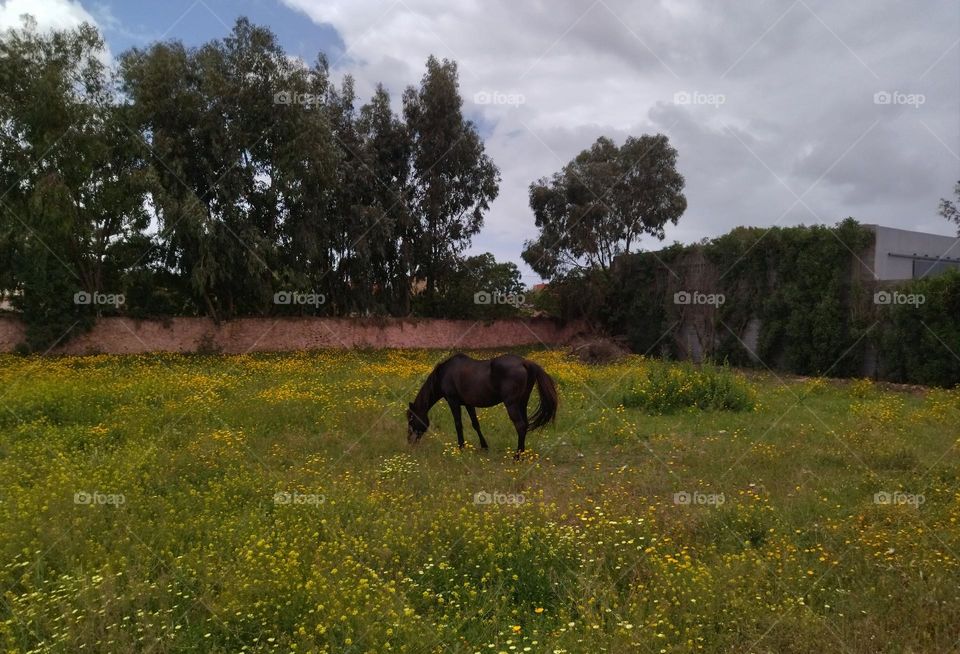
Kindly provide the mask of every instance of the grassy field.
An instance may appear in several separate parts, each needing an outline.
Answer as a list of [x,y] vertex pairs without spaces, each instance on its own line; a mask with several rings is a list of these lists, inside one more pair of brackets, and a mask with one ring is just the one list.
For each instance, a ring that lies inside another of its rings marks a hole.
[[407,446],[403,410],[441,353],[417,350],[242,356],[146,356],[45,359],[0,357],[0,644],[6,652],[656,652],[946,652],[960,649],[960,456],[960,391],[884,389],[867,381],[841,382],[700,370],[635,358],[610,366],[586,367],[555,351],[529,351],[558,381],[561,403],[557,424],[528,437],[528,456],[514,463],[515,436],[502,407],[478,412],[492,451],[456,451],[452,419],[444,404],[433,408],[431,430],[417,448]]

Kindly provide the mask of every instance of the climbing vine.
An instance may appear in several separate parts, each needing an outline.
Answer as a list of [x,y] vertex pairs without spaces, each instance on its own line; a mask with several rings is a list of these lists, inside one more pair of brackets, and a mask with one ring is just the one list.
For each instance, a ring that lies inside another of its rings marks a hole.
[[879,312],[879,326],[877,330],[878,372],[880,376],[891,381],[949,386],[960,384],[960,271],[950,271],[941,275],[911,281],[895,289],[902,301],[881,305]]
[[718,285],[726,300],[717,313],[717,320],[721,322],[716,357],[740,364],[748,363],[749,357],[740,340],[750,320],[756,318],[760,324],[756,355],[767,366],[801,374],[828,374],[841,376],[859,373],[866,344],[865,333],[868,327],[866,317],[858,308],[863,292],[857,273],[858,259],[871,242],[872,233],[852,219],[847,219],[833,227],[739,228],[710,242],[704,247],[706,256],[718,270]]
[[656,253],[645,252],[621,256],[612,269],[606,292],[601,321],[611,332],[624,335],[633,351],[654,356],[664,355],[676,356],[676,349],[672,339],[664,337],[671,323],[668,276],[671,268],[688,249],[676,244]]
[[[801,374],[827,374],[840,376],[858,373],[862,368],[869,317],[863,306],[864,289],[857,276],[858,257],[871,243],[872,233],[850,218],[832,227],[820,226],[764,229],[743,227],[705,243],[688,246],[676,245],[656,253],[642,253],[619,258],[613,269],[604,307],[604,324],[614,333],[625,335],[634,351],[676,355],[676,339],[662,339],[665,330],[682,316],[670,294],[689,285],[684,272],[698,254],[705,258],[710,271],[699,279],[725,298],[713,315],[714,348],[706,353],[709,358],[739,365],[752,365],[757,358],[765,366]],[[751,354],[744,344],[744,336],[752,320],[759,323],[756,352]]]

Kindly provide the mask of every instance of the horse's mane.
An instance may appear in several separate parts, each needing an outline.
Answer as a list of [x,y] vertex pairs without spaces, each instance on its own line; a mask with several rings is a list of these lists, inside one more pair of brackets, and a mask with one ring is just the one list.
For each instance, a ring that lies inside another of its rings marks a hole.
[[451,356],[436,365],[426,378],[414,401],[414,405],[419,406],[428,404],[436,398],[441,374],[443,370],[453,357]]
[[429,374],[423,384],[414,401],[414,405],[430,404],[438,399],[440,394],[439,384],[441,376],[447,366],[456,358],[466,356],[461,353],[456,353],[437,364]]

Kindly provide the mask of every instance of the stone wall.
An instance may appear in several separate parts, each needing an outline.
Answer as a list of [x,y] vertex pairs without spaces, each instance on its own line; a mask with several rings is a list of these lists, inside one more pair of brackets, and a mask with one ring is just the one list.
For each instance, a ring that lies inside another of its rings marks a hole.
[[[214,352],[233,353],[322,349],[375,348],[413,348],[460,349],[499,348],[531,345],[564,345],[588,330],[583,323],[574,322],[563,325],[550,319],[527,319],[480,321],[464,320],[372,318],[243,318],[217,324],[206,318],[179,317],[166,320],[136,320],[118,317],[100,319],[91,331],[78,334],[51,350],[49,354],[132,354],[150,352]],[[0,351],[10,352],[23,340],[24,328],[18,317],[0,317]]]

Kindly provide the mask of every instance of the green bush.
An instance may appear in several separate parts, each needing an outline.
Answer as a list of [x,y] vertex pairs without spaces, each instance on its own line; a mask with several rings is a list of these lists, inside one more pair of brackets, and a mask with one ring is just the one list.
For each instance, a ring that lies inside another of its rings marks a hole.
[[634,352],[652,356],[677,356],[673,340],[663,336],[676,317],[668,314],[672,297],[668,297],[669,271],[679,257],[687,251],[682,245],[675,244],[656,253],[645,252],[623,255],[617,259],[610,275],[605,304],[599,314],[600,320],[609,332],[626,336],[627,341]]
[[915,296],[923,301],[885,305],[879,315],[881,327],[878,331],[879,375],[884,379],[900,382],[945,386],[949,387],[960,383],[960,271],[950,271],[941,275],[909,282],[899,287],[896,292],[906,297]]
[[653,365],[643,379],[633,385],[621,401],[625,407],[640,408],[650,413],[664,414],[690,408],[705,410],[748,411],[756,407],[755,392],[743,376],[735,373],[725,366],[704,365],[698,367],[688,363],[679,365]]

